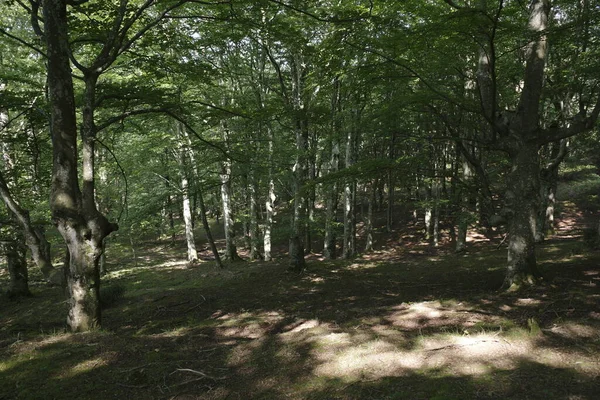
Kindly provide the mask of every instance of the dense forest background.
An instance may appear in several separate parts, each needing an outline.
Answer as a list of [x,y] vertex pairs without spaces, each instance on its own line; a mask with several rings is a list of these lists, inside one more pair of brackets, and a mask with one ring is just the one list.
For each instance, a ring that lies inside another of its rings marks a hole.
[[[199,312],[191,326],[218,332],[239,326],[239,336],[252,339],[321,329],[318,321],[341,327],[378,325],[365,320],[392,306],[401,330],[432,328],[439,312],[460,312],[461,296],[472,305],[461,308],[494,319],[476,322],[489,331],[506,326],[494,318],[498,309],[516,326],[526,327],[528,341],[565,320],[578,300],[586,317],[555,348],[591,340],[582,360],[595,368],[578,370],[582,399],[597,389],[598,328],[595,259],[600,241],[599,209],[600,6],[593,0],[297,1],[262,0],[208,1],[183,0],[11,0],[0,3],[0,198],[0,249],[5,262],[0,278],[12,302],[6,305],[3,336],[31,332],[32,314],[24,322],[15,317],[25,309],[40,315],[39,330],[57,329],[66,318],[70,332],[137,327],[135,336],[160,332],[136,302],[158,307],[151,319]],[[325,398],[378,398],[372,386],[343,377],[333,395],[326,383],[310,383]],[[483,398],[519,398],[519,386],[508,392],[443,379],[443,384]],[[590,284],[567,299],[552,296],[576,286],[560,287],[562,265],[549,263],[553,256],[564,260],[565,275],[583,273]],[[130,365],[125,368],[132,377],[120,389],[152,389],[151,378]],[[189,384],[220,383],[222,373],[180,367],[174,372],[196,374]],[[294,387],[288,392],[263,392],[256,386],[254,396],[305,398],[312,389]],[[440,397],[412,379],[418,398],[452,398],[453,389],[442,390]],[[511,314],[510,301],[542,307],[542,314]],[[332,286],[325,299],[306,299],[320,281]],[[226,350],[219,344],[210,365],[227,364]],[[0,369],[10,383],[17,380],[8,361]],[[146,322],[128,322],[114,312],[115,307]],[[323,306],[324,317],[294,317]],[[466,333],[465,320],[453,321],[454,334]],[[567,379],[553,373],[558,397]],[[248,388],[252,379],[240,372],[238,388]],[[396,383],[385,381],[382,385],[384,395],[395,392]],[[159,304],[178,284],[177,300]],[[17,364],[26,353],[6,353]],[[303,368],[309,368],[312,358],[302,354]],[[186,380],[161,387],[189,387]],[[462,346],[447,343],[438,347],[444,351]],[[170,365],[156,358],[142,363]],[[137,284],[154,293],[149,300]],[[269,290],[277,293],[273,299],[262,298]],[[405,295],[393,307],[392,296]],[[412,302],[427,302],[415,311]],[[410,326],[408,314],[420,321]],[[262,351],[275,351],[273,342]],[[277,376],[270,368],[261,374]]]

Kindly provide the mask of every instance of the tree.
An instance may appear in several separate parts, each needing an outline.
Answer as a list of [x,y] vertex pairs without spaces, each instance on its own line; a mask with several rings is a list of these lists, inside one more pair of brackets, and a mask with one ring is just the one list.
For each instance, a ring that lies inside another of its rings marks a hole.
[[94,183],[87,166],[84,176],[85,194],[81,191],[78,179],[78,164],[76,111],[72,76],[69,62],[70,50],[68,38],[67,3],[63,0],[47,0],[43,2],[44,34],[48,59],[47,72],[51,120],[50,129],[53,141],[53,163],[50,205],[54,222],[66,243],[69,251],[69,264],[67,276],[67,285],[70,296],[70,305],[67,321],[72,331],[85,331],[99,327],[101,323],[101,314],[99,296],[100,279],[98,265],[99,259],[104,249],[104,238],[117,229],[117,225],[109,222],[96,208],[93,195]]

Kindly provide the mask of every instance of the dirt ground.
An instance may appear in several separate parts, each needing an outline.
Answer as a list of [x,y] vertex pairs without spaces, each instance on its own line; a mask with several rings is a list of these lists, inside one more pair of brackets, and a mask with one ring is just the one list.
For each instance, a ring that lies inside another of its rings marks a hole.
[[600,252],[587,249],[576,229],[578,215],[570,213],[560,222],[558,235],[538,247],[538,261],[546,279],[540,286],[516,293],[500,293],[507,250],[473,235],[467,254],[453,255],[449,244],[436,248],[417,240],[405,229],[381,238],[378,250],[349,261],[322,261],[319,254],[308,256],[308,271],[300,275],[286,272],[287,262],[238,262],[218,271],[210,261],[187,267],[184,250],[165,243],[149,243],[138,250],[135,263],[126,250],[115,245],[104,287],[103,331],[80,334],[65,333],[66,301],[61,289],[46,287],[33,275],[31,298],[0,303],[0,399],[480,399],[597,399],[600,393]]

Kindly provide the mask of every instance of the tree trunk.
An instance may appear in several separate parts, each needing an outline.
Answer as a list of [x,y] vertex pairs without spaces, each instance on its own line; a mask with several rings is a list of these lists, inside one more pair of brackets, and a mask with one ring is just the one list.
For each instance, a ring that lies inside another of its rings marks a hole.
[[256,179],[254,171],[250,171],[248,184],[250,209],[249,210],[250,215],[249,220],[250,253],[250,260],[258,260],[263,259],[259,249],[260,236],[258,220],[258,214],[257,185]]
[[205,229],[206,235],[216,262],[218,267],[222,269],[224,267],[220,256],[212,235],[209,223],[206,214],[206,209],[202,191],[200,189],[197,194],[198,198],[198,204],[200,208],[200,214],[204,229]]
[[[394,217],[393,213],[395,202],[395,184],[396,186],[395,174],[393,170],[389,170],[387,178],[388,194],[388,200],[386,214],[386,232],[391,233],[393,229]],[[396,134],[393,130],[390,142],[389,155],[390,160],[393,161],[395,157],[395,150]]]
[[305,250],[303,240],[305,239],[306,221],[306,202],[304,188],[307,172],[308,140],[308,125],[306,105],[304,101],[304,87],[307,72],[302,62],[300,55],[296,54],[290,57],[292,81],[292,102],[295,118],[296,154],[296,160],[293,168],[294,176],[294,188],[293,211],[291,223],[291,234],[289,242],[290,268],[296,272],[300,272],[305,269],[305,262],[304,258]]
[[235,261],[240,259],[237,253],[237,249],[235,243],[235,235],[231,194],[231,165],[229,161],[225,161],[222,163],[221,178],[221,195],[223,214],[223,219],[225,234],[226,245],[225,258],[227,260]]
[[540,194],[541,202],[537,219],[536,236],[536,242],[539,243],[543,241],[547,235],[554,234],[554,214],[556,199],[556,193],[558,184],[559,170],[560,163],[564,160],[568,152],[568,144],[567,140],[561,140],[563,141],[551,143],[550,157],[551,159],[544,168],[541,169],[540,176]]
[[374,204],[376,199],[376,195],[377,179],[372,181],[368,196],[368,203],[367,214],[365,219],[366,241],[365,248],[365,252],[373,252],[373,212]]
[[182,198],[183,216],[185,228],[185,232],[187,247],[187,257],[189,263],[194,263],[198,261],[198,257],[193,229],[192,215],[189,196],[189,191],[188,180],[185,176],[185,171],[182,171]]
[[507,207],[510,211],[508,259],[507,271],[503,287],[512,290],[517,289],[524,284],[533,284],[540,276],[536,265],[535,244],[535,224],[539,202],[539,158],[537,145],[524,143],[512,159],[512,169],[507,180],[507,192],[506,197]]
[[440,189],[439,184],[436,180],[433,185],[434,196],[433,217],[433,244],[436,248],[439,244],[440,238]]
[[[355,254],[354,240],[355,233],[354,216],[355,212],[354,193],[356,188],[356,184],[352,178],[347,178],[344,188],[344,211],[343,258],[346,259],[352,258]],[[353,165],[353,137],[352,130],[349,130],[348,133],[346,145],[346,156],[345,167],[348,168]]]
[[7,291],[8,298],[13,298],[31,295],[28,285],[28,273],[26,259],[25,255],[26,247],[16,240],[14,241],[6,241],[0,242],[0,248],[6,257],[7,261],[7,266],[10,278],[9,287]]
[[14,199],[11,194],[2,174],[0,172],[0,196],[10,212],[19,224],[25,238],[26,243],[30,250],[34,261],[42,273],[46,281],[52,284],[62,286],[66,283],[64,274],[61,269],[55,269],[52,264],[51,253],[51,245],[46,239],[44,231],[42,227],[34,227],[30,219],[29,212],[21,207]]
[[266,213],[266,217],[263,241],[264,251],[264,261],[270,261],[273,259],[272,254],[272,230],[275,213],[274,205],[276,200],[273,167],[273,161],[274,139],[272,130],[268,127],[269,144],[268,155],[268,160],[269,164],[268,169],[268,184],[267,198],[265,203]]
[[[192,211],[190,200],[190,195],[187,159],[191,154],[191,150],[185,127],[181,124],[177,122],[176,129],[180,142],[180,147],[178,157],[181,180],[182,210],[184,224],[187,249],[187,259],[190,264],[196,263],[198,260],[198,256],[195,241]],[[191,158],[192,164],[191,168],[194,169],[195,167],[193,158]]]
[[[324,246],[323,254],[325,258],[331,260],[337,258],[336,239],[337,212],[338,204],[338,191],[339,185],[336,179],[334,181],[325,185],[326,207]],[[339,134],[340,126],[339,115],[341,111],[340,84],[339,78],[335,77],[333,84],[334,87],[331,106],[332,122],[332,130],[335,135]],[[335,136],[334,137],[331,144],[331,155],[327,170],[328,175],[338,172],[340,161],[340,155],[339,142]]]
[[[101,314],[99,296],[100,282],[98,264],[99,258],[103,251],[103,239],[118,227],[114,224],[110,224],[106,218],[96,210],[93,194],[93,159],[93,151],[85,150],[82,164],[86,170],[83,172],[85,195],[80,191],[78,179],[77,144],[77,131],[73,85],[69,60],[70,53],[67,30],[67,16],[66,3],[62,0],[45,0],[43,4],[45,35],[47,47],[47,76],[51,121],[50,128],[53,145],[53,163],[50,205],[54,222],[67,245],[70,254],[69,267],[67,274],[67,285],[70,297],[67,321],[72,331],[85,331],[101,327]],[[89,144],[87,137],[83,137],[83,142]]]
[[458,218],[457,237],[455,251],[458,253],[466,251],[467,235],[470,216],[468,211],[469,199],[469,194],[466,185],[472,178],[472,172],[468,162],[464,161],[463,163],[463,182],[457,196],[458,200],[460,203],[460,210]]

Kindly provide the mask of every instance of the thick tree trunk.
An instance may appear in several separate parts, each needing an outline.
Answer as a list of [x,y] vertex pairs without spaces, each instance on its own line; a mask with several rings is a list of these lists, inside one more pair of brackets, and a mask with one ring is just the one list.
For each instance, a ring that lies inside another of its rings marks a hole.
[[305,239],[306,221],[307,212],[306,207],[306,197],[304,185],[306,180],[307,172],[308,140],[308,125],[306,105],[304,101],[305,80],[307,72],[303,64],[301,55],[297,54],[291,56],[290,60],[292,80],[292,104],[295,116],[296,156],[295,163],[293,168],[294,176],[294,188],[293,211],[291,223],[291,233],[289,241],[290,269],[297,272],[300,272],[305,269],[305,245],[302,241]]
[[[48,85],[51,119],[51,130],[53,145],[53,166],[50,204],[53,220],[66,243],[70,254],[69,267],[67,275],[67,285],[70,297],[67,321],[72,331],[85,331],[97,328],[101,325],[101,314],[99,296],[100,284],[98,262],[103,250],[103,239],[118,227],[114,224],[110,224],[106,218],[96,210],[93,195],[93,161],[85,158],[93,156],[93,151],[85,150],[82,163],[85,169],[83,176],[84,180],[85,195],[80,191],[78,179],[77,142],[77,131],[73,85],[69,60],[70,53],[67,30],[67,14],[65,0],[45,0],[43,4],[45,35],[47,47],[47,59]],[[83,136],[83,141],[89,145],[87,138]]]
[[537,268],[535,250],[536,221],[539,202],[539,163],[538,146],[534,144],[523,144],[520,149],[512,158],[512,169],[507,180],[507,192],[506,196],[507,208],[510,210],[508,260],[507,270],[503,287],[507,289],[517,289],[524,284],[533,284],[540,276]]

